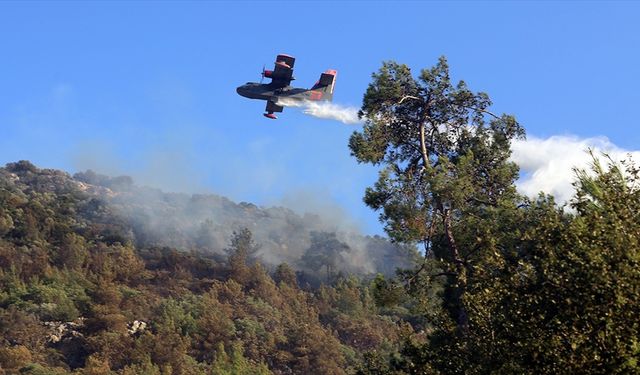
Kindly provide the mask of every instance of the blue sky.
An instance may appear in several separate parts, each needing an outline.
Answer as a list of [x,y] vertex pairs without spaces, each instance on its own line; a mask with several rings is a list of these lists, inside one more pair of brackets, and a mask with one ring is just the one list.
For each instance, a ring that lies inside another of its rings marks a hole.
[[[347,149],[348,136],[360,126],[309,117],[297,109],[287,109],[276,122],[261,117],[265,103],[238,97],[234,88],[248,81],[258,81],[263,64],[270,68],[278,52],[296,56],[296,85],[311,86],[321,71],[330,68],[339,70],[333,102],[358,108],[371,75],[387,59],[407,64],[416,71],[434,64],[440,55],[447,56],[454,79],[464,79],[473,90],[488,92],[494,103],[493,111],[515,114],[530,136],[543,142],[555,136],[566,136],[574,147],[596,137],[622,152],[639,150],[640,135],[637,117],[640,77],[640,2],[266,2],[2,2],[0,7],[0,164],[27,158],[40,167],[61,168],[71,173],[89,168],[108,174],[131,174],[138,182],[173,191],[211,192],[262,205],[285,204],[301,209],[338,210],[355,220],[366,233],[381,233],[376,214],[362,203],[363,190],[376,179],[376,168],[357,164]],[[527,173],[536,173],[535,162]],[[548,168],[554,160],[543,161]]]

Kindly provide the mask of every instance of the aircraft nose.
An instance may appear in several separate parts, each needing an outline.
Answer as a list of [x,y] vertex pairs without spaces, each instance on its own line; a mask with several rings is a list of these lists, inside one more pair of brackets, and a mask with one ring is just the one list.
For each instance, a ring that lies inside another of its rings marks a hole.
[[242,85],[238,87],[237,86],[236,92],[241,96],[246,96],[246,85]]

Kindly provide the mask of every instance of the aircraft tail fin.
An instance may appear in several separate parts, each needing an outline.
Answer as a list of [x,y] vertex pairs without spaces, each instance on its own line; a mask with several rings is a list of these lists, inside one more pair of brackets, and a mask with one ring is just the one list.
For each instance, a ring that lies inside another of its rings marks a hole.
[[320,79],[316,83],[311,89],[311,90],[323,93],[322,94],[321,100],[332,100],[337,72],[336,70],[328,70],[321,74]]

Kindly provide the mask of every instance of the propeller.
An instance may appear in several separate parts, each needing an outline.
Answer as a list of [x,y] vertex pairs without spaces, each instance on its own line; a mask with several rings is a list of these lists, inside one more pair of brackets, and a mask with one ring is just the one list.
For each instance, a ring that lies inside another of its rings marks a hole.
[[260,83],[262,84],[265,77],[265,70],[266,68],[264,64],[263,65],[263,66],[261,74],[261,78]]

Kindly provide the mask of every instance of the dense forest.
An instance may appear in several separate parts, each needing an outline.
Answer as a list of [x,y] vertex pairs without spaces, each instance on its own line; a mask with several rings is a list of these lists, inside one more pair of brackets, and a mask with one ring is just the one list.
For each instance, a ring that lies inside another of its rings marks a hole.
[[136,186],[129,177],[105,177],[89,171],[71,176],[64,172],[38,168],[26,160],[0,167],[0,371],[9,374],[490,374],[640,374],[640,170],[631,161],[619,161],[594,153],[591,171],[575,170],[575,197],[561,206],[550,196],[524,197],[515,190],[519,167],[509,160],[511,141],[524,136],[524,130],[513,116],[493,114],[488,94],[472,92],[463,81],[452,85],[444,57],[434,67],[422,70],[416,78],[407,66],[387,61],[371,79],[360,114],[366,123],[349,140],[349,150],[358,161],[380,167],[379,180],[365,192],[364,202],[379,213],[389,238],[363,236],[350,229],[337,227],[314,215],[299,216],[284,208],[261,208],[248,203],[237,204],[219,196],[170,194]]
[[[246,226],[231,232],[225,248],[217,249],[209,239],[216,235],[215,229],[204,234],[202,227],[192,233],[174,226],[173,241],[179,236],[188,249],[160,245],[162,238],[153,239],[139,219],[126,216],[121,203],[111,204],[122,189],[130,192],[136,188],[128,178],[109,178],[88,172],[71,177],[64,172],[38,168],[25,160],[0,168],[0,284],[0,329],[2,333],[1,366],[8,373],[63,373],[74,372],[92,374],[185,373],[246,374],[269,373],[344,373],[357,368],[366,352],[382,347],[393,352],[404,325],[397,324],[412,313],[407,309],[381,309],[376,306],[371,288],[375,275],[346,271],[351,248],[333,232],[316,231],[301,218],[284,209],[274,209],[300,232],[306,229],[310,238],[305,248],[290,251],[300,256],[295,265],[284,263],[276,265],[260,260],[264,249]],[[391,264],[395,260],[411,263],[415,250],[392,245],[380,238],[356,238]],[[220,197],[195,197],[201,210],[207,208],[202,202]],[[246,206],[224,201],[230,207],[244,212]],[[91,185],[86,181],[101,179],[103,185]],[[254,216],[266,223],[265,212]],[[155,209],[152,202],[145,209]]]

